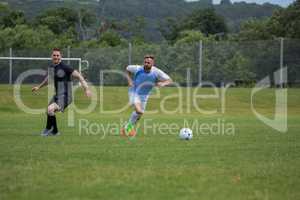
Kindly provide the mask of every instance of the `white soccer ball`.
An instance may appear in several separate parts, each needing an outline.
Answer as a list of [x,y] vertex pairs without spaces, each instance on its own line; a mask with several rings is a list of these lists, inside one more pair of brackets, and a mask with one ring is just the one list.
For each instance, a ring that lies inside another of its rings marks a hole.
[[180,131],[179,135],[180,139],[185,140],[191,140],[193,136],[192,130],[188,128],[182,128]]

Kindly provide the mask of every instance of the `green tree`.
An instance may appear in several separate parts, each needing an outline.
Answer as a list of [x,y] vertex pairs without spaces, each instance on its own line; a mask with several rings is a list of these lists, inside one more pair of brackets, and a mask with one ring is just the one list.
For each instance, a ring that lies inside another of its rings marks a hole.
[[3,50],[11,47],[17,49],[40,49],[57,47],[64,48],[75,44],[75,41],[73,37],[70,37],[70,34],[67,32],[58,36],[51,31],[47,26],[43,26],[33,27],[26,25],[16,25],[14,28],[8,27],[0,31],[0,49]]
[[191,30],[198,31],[202,33],[207,36],[212,35],[221,35],[219,34],[225,35],[227,32],[227,27],[225,21],[223,17],[215,13],[214,9],[197,9],[190,15],[185,18],[181,21],[175,19],[171,19],[169,18],[164,22],[166,26],[166,28],[162,27],[163,23],[161,24],[160,28],[162,35],[164,35],[167,40],[171,42],[175,42],[179,39],[180,35],[180,33],[187,30]]
[[182,29],[187,30],[197,30],[205,34],[206,35],[211,35],[221,33],[227,33],[227,29],[225,21],[223,17],[219,15],[216,14],[214,9],[198,9],[200,10],[196,10],[183,22],[182,27]]
[[10,47],[18,49],[45,48],[49,47],[54,40],[55,36],[47,27],[43,26],[38,27],[34,29],[31,27],[27,25],[17,25],[13,28],[9,27],[4,29],[0,31],[0,45],[1,49],[6,49]]
[[272,39],[273,36],[272,35],[268,28],[270,21],[269,19],[262,20],[258,20],[252,19],[254,20],[249,20],[243,23],[239,34],[239,40],[244,41],[259,40],[263,40]]
[[111,20],[109,28],[132,40],[137,40],[143,42],[144,42],[145,38],[145,34],[146,22],[144,17],[142,16],[137,16],[130,20],[127,20],[129,19],[119,21],[115,20]]
[[37,25],[43,25],[48,27],[53,33],[57,34],[61,34],[71,29],[74,33],[75,35],[75,30],[76,24],[78,21],[77,15],[76,11],[71,9],[62,7],[63,8],[60,8],[50,9],[38,16],[36,22]]
[[159,23],[159,28],[160,32],[165,39],[170,42],[173,43],[175,42],[181,30],[180,25],[180,21],[178,19],[170,17],[169,17]]
[[225,76],[227,80],[232,81],[239,79],[239,80],[248,81],[253,80],[254,77],[255,79],[255,75],[251,70],[251,64],[250,60],[243,56],[242,53],[238,52],[236,52],[232,58],[228,60],[224,63],[224,76]]
[[282,8],[275,11],[271,17],[264,20],[249,20],[242,24],[240,33],[239,34],[239,40],[264,40],[276,38],[280,37],[295,38],[300,38],[300,0],[298,0],[286,8]]
[[14,11],[10,10],[0,18],[0,23],[3,28],[10,27],[15,27],[17,25],[26,24],[26,21],[24,13],[21,11]]
[[86,40],[88,37],[88,31],[89,27],[93,26],[96,22],[96,15],[88,10],[86,9],[79,9],[79,11],[77,11],[78,23],[77,21],[78,26],[79,38],[81,40]]
[[100,44],[103,46],[109,46],[113,47],[118,46],[122,43],[122,40],[120,36],[116,32],[112,31],[108,31],[104,33],[103,33],[100,39]]
[[180,32],[177,40],[175,44],[177,45],[184,44],[194,44],[199,42],[200,41],[206,42],[213,41],[216,39],[212,36],[207,37],[202,33],[198,31],[191,30],[187,30],[185,31]]
[[299,38],[300,38],[300,0],[297,0],[292,4],[285,9],[283,9],[279,10],[272,15],[269,26],[272,33],[274,35],[278,37]]

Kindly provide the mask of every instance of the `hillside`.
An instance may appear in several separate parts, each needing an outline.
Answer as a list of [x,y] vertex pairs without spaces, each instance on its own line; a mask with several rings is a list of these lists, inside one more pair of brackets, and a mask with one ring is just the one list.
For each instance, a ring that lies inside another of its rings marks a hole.
[[147,33],[146,38],[150,40],[157,41],[161,39],[161,36],[158,27],[159,23],[167,17],[181,18],[192,12],[195,9],[212,7],[216,8],[216,12],[224,17],[229,27],[230,31],[235,32],[240,29],[239,28],[240,23],[245,20],[251,18],[262,18],[270,16],[274,10],[280,8],[279,6],[268,4],[259,5],[257,4],[251,4],[243,2],[230,4],[214,5],[212,4],[212,0],[201,0],[197,2],[187,2],[183,0],[154,0],[150,1],[146,0],[118,0],[113,1],[105,0],[89,0],[85,1],[81,0],[23,0],[25,1],[17,0],[2,0],[2,2],[9,4],[12,8],[24,11],[26,16],[29,18],[33,18],[43,12],[47,9],[55,7],[60,7],[85,8],[89,9],[97,15],[99,20],[102,19],[129,20],[137,16],[144,16],[146,23],[146,31]]

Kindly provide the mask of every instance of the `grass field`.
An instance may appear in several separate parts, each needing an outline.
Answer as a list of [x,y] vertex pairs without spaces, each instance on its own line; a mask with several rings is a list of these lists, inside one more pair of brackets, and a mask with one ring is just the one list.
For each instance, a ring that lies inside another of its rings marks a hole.
[[[58,114],[58,123],[62,135],[57,137],[40,137],[39,132],[44,128],[45,120],[45,114],[26,114],[17,107],[13,99],[13,88],[2,84],[0,91],[0,199],[111,199],[221,199],[264,199],[289,199],[293,200],[300,199],[300,104],[300,89],[288,89],[288,133],[281,133],[267,126],[256,118],[251,110],[250,103],[251,89],[229,89],[226,93],[225,113],[221,112],[220,100],[215,99],[197,100],[201,108],[207,110],[217,109],[217,114],[201,114],[190,106],[193,99],[188,90],[182,91],[185,96],[177,113],[164,114],[160,111],[154,114],[146,113],[140,124],[137,137],[131,140],[107,132],[104,138],[103,131],[97,132],[97,124],[107,125],[111,123],[119,123],[120,119],[126,120],[130,113],[129,109],[117,114],[107,114],[101,113],[101,104],[106,111],[113,108],[120,108],[127,100],[126,88],[118,87],[104,87],[104,99],[98,100],[96,109],[90,114],[75,114],[75,127],[67,127],[68,113]],[[190,141],[179,141],[176,129],[172,132],[161,132],[157,129],[150,129],[144,132],[144,125],[147,120],[153,124],[175,124],[182,128],[184,120],[190,123],[196,120],[201,124],[216,124],[219,118],[225,125],[230,123],[234,125],[234,134],[202,133],[194,129],[194,138]],[[275,97],[273,89],[267,89],[257,95],[255,101],[255,106],[258,112],[271,117],[274,112]],[[31,86],[23,86],[21,94],[22,98],[27,106],[34,108],[44,108],[47,103],[46,95],[48,90],[43,89],[37,94],[33,95],[30,90]],[[75,104],[80,108],[84,108],[89,102],[79,91],[76,95]],[[79,119],[87,120],[94,125],[90,127],[92,134],[80,130]],[[161,98],[177,92],[174,88],[166,88],[161,91]],[[159,106],[159,98],[150,99],[148,111]],[[179,104],[174,98],[165,103],[168,109],[174,108]],[[212,93],[211,89],[202,89],[198,92],[205,94]]]

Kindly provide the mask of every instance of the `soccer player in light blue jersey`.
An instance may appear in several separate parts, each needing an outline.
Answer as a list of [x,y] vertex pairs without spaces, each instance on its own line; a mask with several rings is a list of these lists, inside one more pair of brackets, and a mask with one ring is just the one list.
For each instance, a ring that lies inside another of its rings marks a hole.
[[137,65],[129,65],[126,69],[129,88],[129,100],[134,109],[128,122],[125,127],[121,131],[121,135],[131,136],[135,136],[136,132],[135,133],[134,127],[143,114],[145,110],[148,98],[153,87],[155,86],[159,87],[163,87],[168,85],[172,83],[171,79],[166,73],[154,66],[154,56],[150,55],[146,55],[144,58],[144,65],[141,66]]

